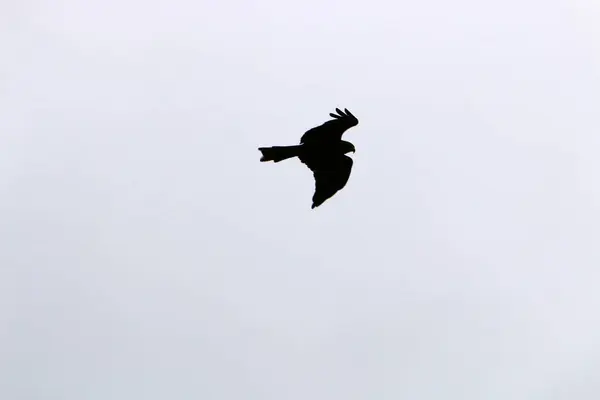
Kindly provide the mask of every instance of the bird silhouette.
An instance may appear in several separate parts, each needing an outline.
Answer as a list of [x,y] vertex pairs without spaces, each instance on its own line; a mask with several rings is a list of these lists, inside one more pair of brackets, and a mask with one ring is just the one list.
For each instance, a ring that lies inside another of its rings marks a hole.
[[355,147],[352,143],[342,140],[342,135],[350,128],[356,126],[360,121],[347,109],[341,110],[336,107],[336,113],[330,113],[331,119],[318,126],[306,131],[301,138],[300,145],[264,147],[257,149],[262,152],[261,163],[270,161],[277,162],[296,157],[312,171],[315,181],[315,190],[312,200],[312,209],[318,207],[344,187],[348,182],[353,165],[353,160],[345,154],[355,151]]

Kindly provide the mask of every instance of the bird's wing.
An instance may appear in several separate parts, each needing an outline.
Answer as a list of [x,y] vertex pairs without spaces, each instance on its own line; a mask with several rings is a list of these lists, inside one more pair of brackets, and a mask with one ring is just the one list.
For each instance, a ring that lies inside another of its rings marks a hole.
[[347,184],[350,176],[353,164],[353,159],[345,155],[341,155],[325,161],[321,160],[317,163],[307,163],[307,165],[313,172],[315,180],[315,191],[312,200],[313,201],[312,208],[317,207],[330,198]]
[[343,111],[336,107],[337,114],[330,113],[330,116],[334,118],[320,125],[309,130],[301,137],[300,143],[305,143],[319,141],[341,140],[343,133],[350,128],[357,125],[359,121],[351,112],[346,109]]

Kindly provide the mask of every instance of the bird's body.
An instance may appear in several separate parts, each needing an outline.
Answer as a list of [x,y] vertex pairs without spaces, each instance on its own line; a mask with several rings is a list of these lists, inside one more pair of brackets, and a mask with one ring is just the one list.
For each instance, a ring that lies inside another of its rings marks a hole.
[[345,154],[356,151],[352,143],[341,140],[343,133],[348,129],[358,124],[358,120],[346,108],[344,112],[336,108],[337,114],[329,114],[335,119],[327,121],[321,125],[309,130],[301,137],[299,145],[265,147],[259,148],[262,154],[261,162],[271,161],[278,162],[291,158],[297,157],[313,172],[315,180],[315,191],[313,198],[312,208],[317,207],[331,197],[345,186],[349,178],[353,164],[353,160]]

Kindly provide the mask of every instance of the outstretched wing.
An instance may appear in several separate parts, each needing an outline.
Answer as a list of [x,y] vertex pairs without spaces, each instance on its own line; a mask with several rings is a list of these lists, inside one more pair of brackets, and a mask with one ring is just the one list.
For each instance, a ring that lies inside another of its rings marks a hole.
[[315,191],[312,199],[313,203],[311,208],[318,207],[344,187],[348,182],[351,172],[353,164],[353,159],[345,155],[340,155],[333,158],[325,160],[319,160],[319,162],[307,162],[306,164],[313,172],[315,180]]
[[345,108],[343,113],[338,107],[336,110],[337,114],[331,113],[329,115],[335,119],[327,121],[321,125],[308,130],[301,138],[300,143],[331,141],[339,141],[345,131],[350,128],[357,125],[359,121],[351,112],[346,109]]

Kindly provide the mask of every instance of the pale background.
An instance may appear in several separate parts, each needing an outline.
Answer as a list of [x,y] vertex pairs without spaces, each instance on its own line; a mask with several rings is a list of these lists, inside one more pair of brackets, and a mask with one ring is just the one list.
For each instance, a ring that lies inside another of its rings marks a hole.
[[[264,400],[397,399],[424,400],[596,400],[600,398],[600,43],[600,2],[576,0],[269,1],[7,0],[0,7],[0,397],[5,400],[256,399]],[[354,170],[346,189],[312,212],[313,175],[298,161],[261,165],[258,146],[296,143],[304,131],[326,120],[335,107],[348,107],[361,121],[344,137],[357,145]]]

